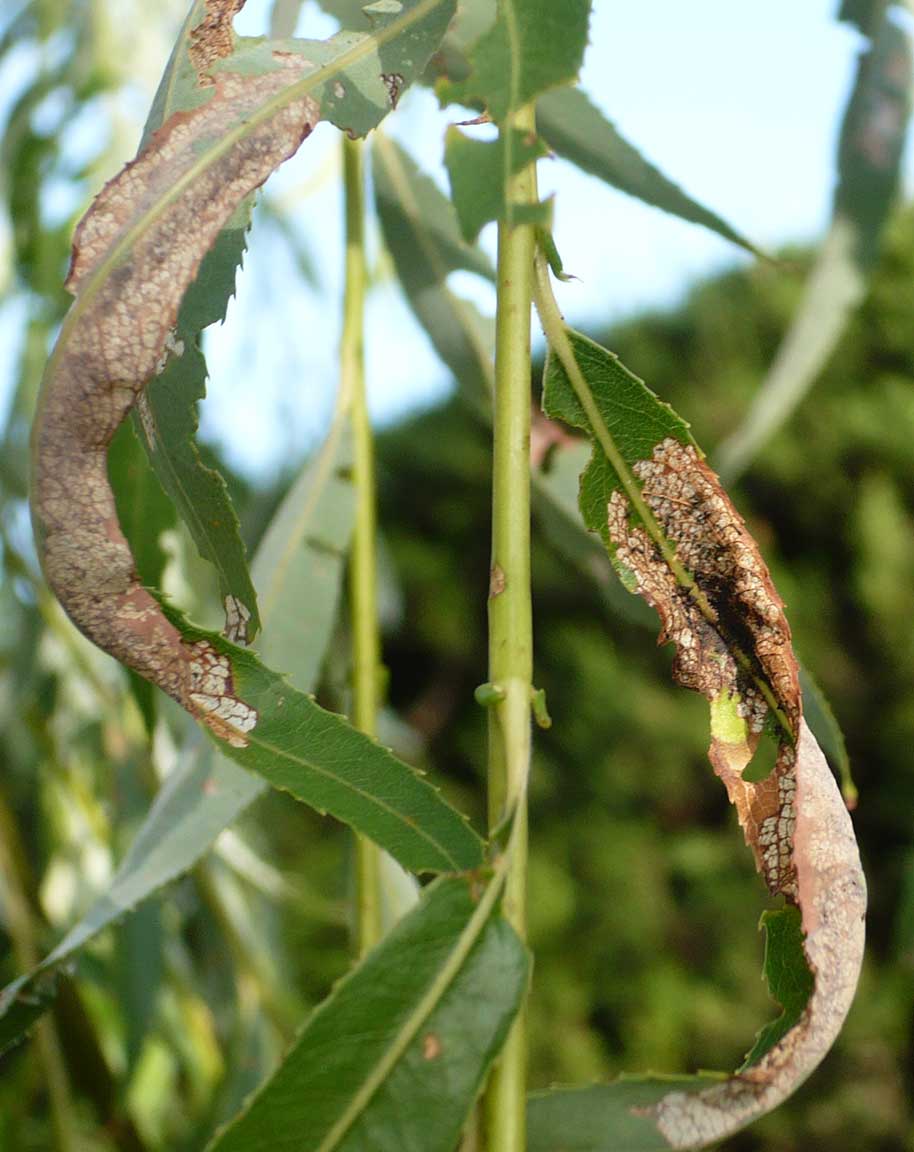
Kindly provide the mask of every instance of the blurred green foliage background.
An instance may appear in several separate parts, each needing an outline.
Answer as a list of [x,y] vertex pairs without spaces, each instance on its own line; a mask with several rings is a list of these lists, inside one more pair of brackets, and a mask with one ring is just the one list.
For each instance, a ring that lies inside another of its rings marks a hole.
[[[554,727],[538,734],[532,782],[531,942],[536,958],[531,1014],[533,1083],[580,1082],[628,1071],[734,1067],[773,1010],[760,979],[764,893],[723,792],[707,764],[707,706],[669,683],[669,659],[636,609],[607,588],[608,568],[579,571],[545,523],[537,534],[534,569],[538,684],[546,690]],[[871,894],[868,958],[857,1002],[834,1054],[789,1104],[727,1145],[735,1151],[911,1152],[914,1147],[914,525],[914,213],[908,208],[891,222],[866,300],[813,392],[752,466],[734,492],[786,601],[798,651],[827,694],[845,733],[861,800],[855,818]],[[201,867],[102,937],[85,954],[36,1038],[0,1061],[0,1152],[59,1149],[195,1150],[272,1066],[307,1011],[348,966],[351,847],[347,834],[279,795],[268,795]],[[166,728],[157,732],[154,756],[126,677],[75,634],[50,600],[35,570],[25,507],[28,426],[47,345],[67,303],[60,288],[73,214],[48,227],[39,190],[61,176],[88,183],[104,149],[77,160],[59,149],[64,123],[114,87],[89,50],[54,54],[54,5],[21,5],[28,35],[46,51],[42,79],[7,123],[2,150],[13,272],[3,292],[19,300],[26,337],[0,455],[0,977],[4,983],[44,954],[106,885],[173,754]],[[483,824],[485,722],[471,694],[484,675],[489,539],[489,445],[478,421],[455,400],[382,433],[378,444],[384,564],[383,609],[389,688],[384,738],[444,781],[450,796]],[[692,422],[697,441],[711,451],[744,415],[798,304],[810,255],[793,250],[779,263],[723,276],[695,288],[680,308],[593,333]],[[169,541],[172,593],[205,617],[214,600],[211,578],[179,531]],[[253,547],[289,477],[266,490],[251,486],[222,462]],[[326,663],[322,700],[344,709],[348,646],[342,624]],[[69,94],[51,131],[36,126],[31,107],[60,89]],[[96,5],[78,3],[71,27],[106,37]]]

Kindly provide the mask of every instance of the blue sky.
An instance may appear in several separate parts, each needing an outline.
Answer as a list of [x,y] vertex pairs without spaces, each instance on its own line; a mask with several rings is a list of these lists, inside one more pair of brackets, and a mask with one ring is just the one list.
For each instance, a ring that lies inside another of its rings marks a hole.
[[[834,18],[837,0],[694,1],[646,0],[623,6],[597,0],[582,85],[618,128],[669,176],[764,247],[821,236],[829,216],[837,133],[861,38]],[[326,424],[335,387],[342,229],[336,132],[324,124],[273,181],[272,191],[294,207],[295,228],[319,273],[317,286],[304,285],[275,234],[255,226],[245,269],[225,327],[208,333],[207,348],[212,378],[202,420],[203,434],[220,442],[236,466],[265,477],[313,444]],[[747,259],[714,235],[639,204],[559,161],[541,163],[541,189],[556,192],[556,234],[567,268],[580,279],[561,288],[560,300],[570,320],[581,324],[613,320],[649,307],[673,306],[695,279]],[[371,408],[379,421],[389,421],[448,392],[447,375],[393,284],[381,282],[369,297],[367,354]],[[413,91],[385,125],[443,185],[442,134],[448,120],[427,92]],[[268,0],[249,0],[237,28],[250,35],[266,30]],[[327,35],[334,26],[308,2],[298,30],[304,35]],[[491,308],[491,290],[461,275],[454,286]],[[905,193],[914,189],[914,149],[907,149]],[[483,245],[494,248],[493,225],[483,233]]]

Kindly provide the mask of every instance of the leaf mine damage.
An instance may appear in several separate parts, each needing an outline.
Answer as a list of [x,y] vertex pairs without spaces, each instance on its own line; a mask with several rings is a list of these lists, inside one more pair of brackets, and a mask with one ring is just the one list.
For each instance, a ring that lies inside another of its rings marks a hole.
[[[310,67],[302,58],[277,59],[275,71],[255,77],[221,73],[207,84],[212,95],[202,107],[174,115],[150,140],[143,152],[103,189],[77,229],[67,288],[77,296],[47,369],[34,431],[32,511],[46,578],[73,622],[95,643],[159,686],[220,737],[242,747],[257,714],[234,697],[225,655],[187,644],[150,593],[139,582],[131,552],[119,525],[107,473],[107,450],[114,433],[169,355],[181,354],[172,336],[182,298],[202,259],[240,202],[260,185],[281,162],[294,153],[319,119],[319,105],[308,97],[289,103],[205,164],[200,157],[267,100],[299,77]],[[204,68],[231,50],[231,18],[241,5],[238,0],[216,1],[194,33],[195,60]]]
[[[837,1036],[853,998],[863,956],[866,890],[851,822],[829,768],[803,717],[797,667],[784,607],[752,537],[715,477],[693,446],[668,437],[656,445],[651,459],[632,464],[644,499],[684,568],[693,576],[702,600],[679,582],[620,489],[614,490],[607,503],[608,528],[618,566],[661,617],[660,640],[675,644],[674,678],[709,698],[713,725],[710,760],[724,783],[770,893],[800,906],[805,959],[814,978],[813,992],[797,1024],[759,1060],[728,1079],[698,1092],[673,1091],[638,1113],[651,1118],[672,1148],[696,1148],[721,1139],[786,1098],[817,1066]],[[774,770],[758,784],[742,778],[766,725],[778,734],[778,753]]]

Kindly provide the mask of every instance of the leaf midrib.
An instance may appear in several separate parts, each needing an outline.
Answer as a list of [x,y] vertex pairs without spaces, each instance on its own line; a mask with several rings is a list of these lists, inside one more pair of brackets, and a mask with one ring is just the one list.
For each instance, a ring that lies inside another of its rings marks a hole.
[[491,915],[505,882],[510,853],[506,851],[500,859],[492,879],[469,921],[457,940],[449,958],[405,1022],[372,1073],[367,1077],[341,1116],[316,1148],[314,1152],[332,1152],[357,1120],[407,1049],[423,1024],[438,1005],[457,976]]

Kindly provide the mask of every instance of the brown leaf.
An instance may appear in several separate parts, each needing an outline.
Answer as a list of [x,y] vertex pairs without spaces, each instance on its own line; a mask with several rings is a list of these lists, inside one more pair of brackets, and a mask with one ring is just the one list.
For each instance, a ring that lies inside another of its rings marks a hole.
[[[221,737],[243,745],[257,714],[235,698],[226,658],[185,643],[149,592],[139,584],[131,552],[119,526],[107,473],[106,451],[115,431],[137,401],[146,383],[183,349],[172,337],[181,301],[204,256],[241,201],[262,184],[282,161],[293,154],[317,121],[320,107],[308,96],[285,105],[263,123],[242,133],[216,158],[201,164],[201,150],[222,141],[267,101],[297,79],[311,66],[302,57],[277,57],[277,69],[261,76],[218,75],[204,106],[174,115],[150,140],[142,153],[102,190],[77,229],[67,287],[77,295],[46,372],[34,434],[32,508],[46,578],[73,622],[94,642],[164,690]],[[238,0],[212,0],[194,38],[196,60],[202,69],[226,53]]]
[[[759,1062],[741,1074],[698,1093],[670,1092],[649,1113],[673,1148],[693,1148],[721,1139],[786,1098],[817,1066],[837,1036],[853,998],[863,956],[866,889],[851,822],[829,767],[803,718],[798,672],[784,607],[755,543],[716,477],[693,447],[668,437],[656,446],[652,458],[633,465],[644,499],[696,586],[683,586],[644,527],[633,524],[628,499],[617,489],[608,502],[608,526],[619,563],[632,574],[639,593],[658,611],[662,625],[660,640],[675,644],[674,677],[680,683],[705,695],[711,704],[712,740],[708,756],[725,786],[770,892],[800,906],[806,959],[814,978],[814,990],[801,1020]],[[779,735],[776,765],[764,781],[752,782],[743,777],[767,721]]]

